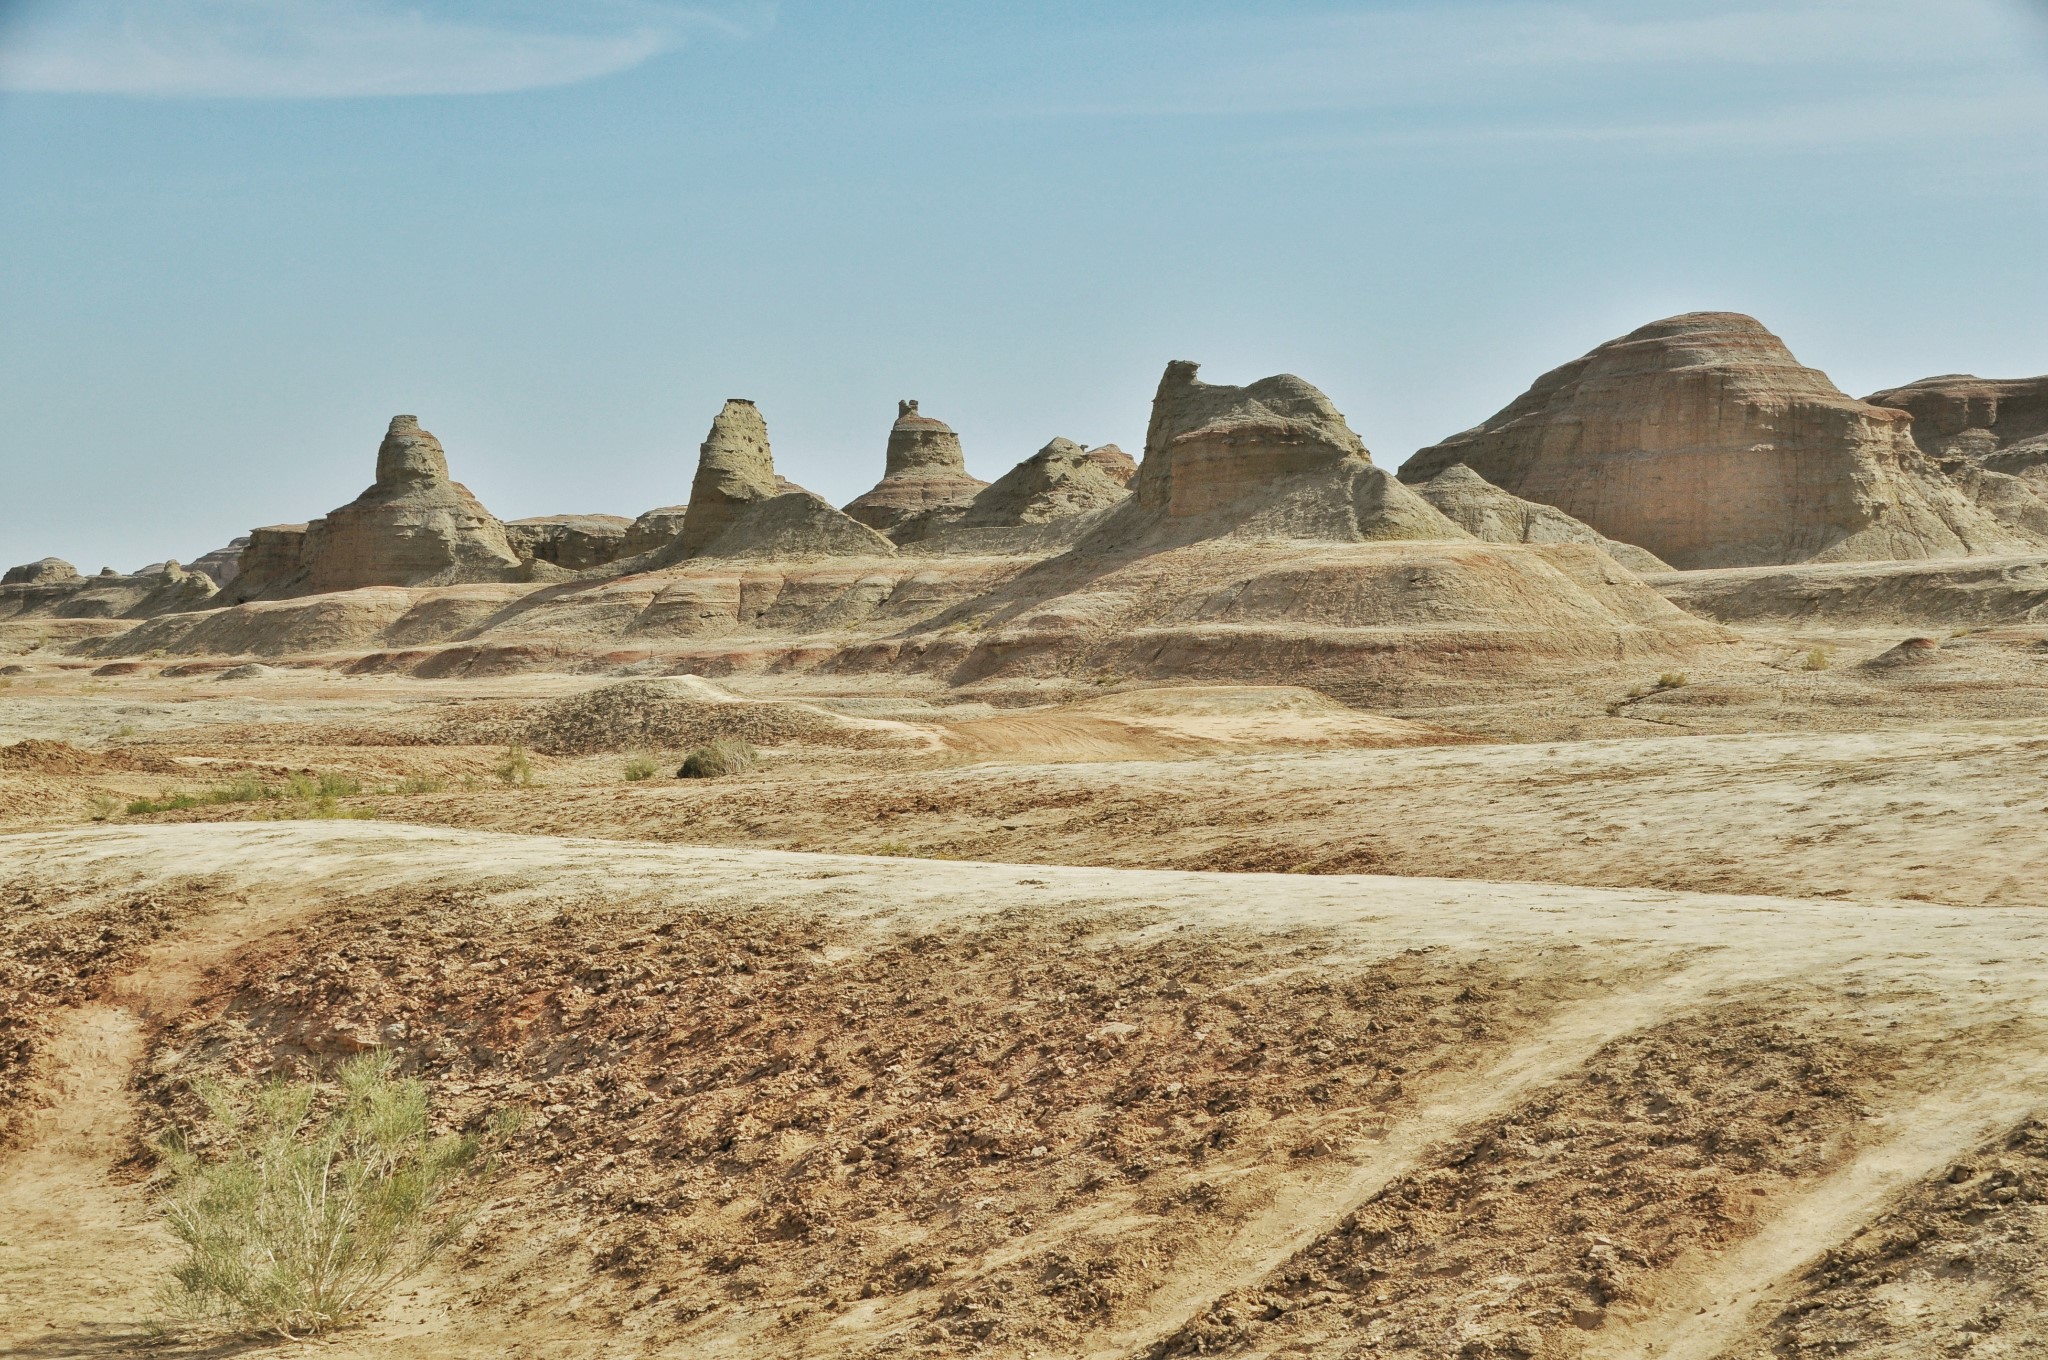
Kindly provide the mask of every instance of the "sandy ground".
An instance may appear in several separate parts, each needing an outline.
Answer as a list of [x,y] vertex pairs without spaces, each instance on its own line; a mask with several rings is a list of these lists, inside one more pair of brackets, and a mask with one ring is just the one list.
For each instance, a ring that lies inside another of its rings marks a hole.
[[[42,1098],[0,1171],[0,1344],[21,1355],[111,1354],[135,1347],[168,1251],[152,1232],[134,1139],[177,1110],[179,1083],[201,1071],[308,1062],[393,1028],[453,1110],[524,1102],[540,1115],[470,1242],[378,1323],[327,1348],[362,1355],[1697,1355],[1765,1355],[1825,1310],[1839,1352],[2031,1354],[2047,1343],[2037,1114],[2048,1101],[2048,928],[2034,911],[1385,877],[1181,873],[673,847],[344,821],[86,828],[0,838],[5,889],[55,924],[145,883],[200,887],[80,1005],[57,1015],[36,1061]],[[1897,1267],[1855,1273],[1887,1214],[1936,1224],[1886,1241]]]

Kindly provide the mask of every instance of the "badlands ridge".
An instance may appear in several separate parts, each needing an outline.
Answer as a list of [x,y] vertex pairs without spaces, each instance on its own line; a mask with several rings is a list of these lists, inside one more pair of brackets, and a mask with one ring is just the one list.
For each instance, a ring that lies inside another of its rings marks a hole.
[[501,522],[452,476],[448,451],[411,415],[393,418],[356,500],[194,558],[88,577],[48,557],[6,571],[0,597],[0,1353],[28,1356],[271,1354],[297,1344],[157,1327],[155,1290],[178,1256],[153,1207],[154,1139],[191,1118],[207,1081],[321,1073],[373,1047],[421,1078],[445,1128],[524,1111],[500,1179],[442,1256],[324,1348],[357,1357],[1397,1357],[1401,1360],[1895,1360],[2048,1354],[2048,794],[2048,380],[1935,376],[1853,400],[1748,316],[1697,312],[1649,324],[1550,371],[1491,419],[1384,467],[1321,390],[1291,374],[1231,386],[1168,363],[1137,456],[1060,437],[986,481],[949,425],[901,401],[872,488],[841,508],[780,476],[763,410],[727,400],[669,506]]

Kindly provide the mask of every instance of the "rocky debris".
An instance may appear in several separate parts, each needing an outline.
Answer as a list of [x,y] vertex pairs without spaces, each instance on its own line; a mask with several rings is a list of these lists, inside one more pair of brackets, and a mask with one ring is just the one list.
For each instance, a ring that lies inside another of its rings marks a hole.
[[0,584],[48,584],[78,580],[80,574],[70,563],[54,557],[46,557],[33,562],[11,567],[0,578]]
[[1087,458],[1101,470],[1127,488],[1136,475],[1137,463],[1116,444],[1105,444],[1087,450]]
[[367,586],[421,586],[518,579],[523,563],[509,542],[504,526],[461,484],[450,480],[443,446],[410,415],[394,416],[377,453],[377,480],[354,501],[302,526],[274,526],[253,531],[229,593],[230,602],[349,590]]
[[522,560],[546,562],[572,572],[603,566],[623,556],[626,537],[634,522],[620,516],[596,514],[531,517],[505,523],[507,541]]
[[987,485],[966,504],[936,507],[899,523],[892,535],[900,543],[918,542],[935,551],[1012,550],[1043,549],[1071,541],[1074,532],[1056,532],[1061,525],[1120,504],[1129,498],[1129,489],[1108,472],[1082,445],[1057,437],[992,484]]
[[1819,371],[1800,365],[1781,341],[1750,316],[1702,311],[1653,322],[1549,373],[1486,423],[1417,452],[1400,470],[1404,481],[1421,484],[1460,461],[1514,495],[1557,507],[1613,539],[1638,545],[1680,568],[1928,558],[2013,550],[2030,544],[1961,496],[1914,445],[1902,412],[1849,399]]
[[1646,550],[1608,538],[1556,508],[1522,499],[1494,486],[1462,463],[1451,466],[1419,488],[1423,498],[1472,535],[1484,541],[1503,543],[1586,543],[1598,548],[1636,572],[1666,572],[1672,568]]
[[743,699],[697,676],[626,680],[522,709],[508,716],[456,720],[440,734],[444,741],[492,746],[516,741],[542,754],[568,756],[627,751],[683,751],[720,739],[741,740],[761,745],[813,745],[846,749],[882,749],[916,743],[899,728],[845,718],[809,704]]
[[1861,664],[1860,669],[1889,670],[1904,666],[1924,665],[1938,659],[1941,643],[1932,637],[1913,637],[1903,641]]
[[895,544],[813,494],[776,475],[765,421],[752,401],[728,399],[704,440],[681,535],[647,561],[654,568],[696,557],[786,557],[894,555]]
[[645,512],[631,522],[620,545],[618,556],[621,560],[665,547],[681,534],[687,513],[687,504],[655,508]]
[[1914,442],[1978,505],[2003,524],[2048,539],[2048,376],[2009,380],[1980,379],[1972,375],[1942,375],[1873,394],[1868,402],[1910,412]]
[[208,552],[187,565],[189,570],[205,574],[219,586],[224,587],[230,584],[238,573],[240,555],[250,541],[250,536],[244,535],[232,539],[228,545]]
[[965,504],[988,484],[967,474],[959,437],[946,423],[920,413],[916,399],[899,401],[898,416],[888,436],[883,481],[845,507],[846,514],[885,534],[913,516],[936,507]]

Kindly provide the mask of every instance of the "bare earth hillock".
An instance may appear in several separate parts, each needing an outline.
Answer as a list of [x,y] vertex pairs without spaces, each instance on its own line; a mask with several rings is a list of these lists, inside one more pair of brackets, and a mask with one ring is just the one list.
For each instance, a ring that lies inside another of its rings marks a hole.
[[721,739],[741,739],[761,746],[804,745],[849,749],[870,749],[920,745],[918,738],[897,727],[845,718],[809,704],[743,699],[695,676],[627,680],[535,706],[530,714],[482,720],[456,720],[444,729],[444,737],[478,745],[517,741],[545,754],[567,756],[630,751],[681,751]]
[[1669,565],[1637,546],[1612,540],[1554,507],[1526,501],[1492,485],[1463,464],[1455,464],[1419,488],[1422,496],[1459,526],[1483,541],[1509,543],[1584,543],[1598,548],[1638,573],[1669,571]]
[[1639,546],[1679,568],[1944,557],[2023,549],[2034,544],[1960,495],[1913,443],[1903,412],[1850,399],[1817,370],[1801,366],[1778,338],[1746,315],[1702,311],[1651,323],[1543,376],[1525,394],[1482,424],[1414,454],[1400,471],[1404,481],[1422,484],[1458,462],[1517,496],[1557,507],[1611,538]]

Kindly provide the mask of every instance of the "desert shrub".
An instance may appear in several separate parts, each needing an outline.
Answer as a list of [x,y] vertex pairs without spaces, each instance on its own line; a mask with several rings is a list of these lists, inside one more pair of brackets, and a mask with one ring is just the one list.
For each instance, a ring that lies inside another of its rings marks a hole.
[[517,742],[507,745],[504,755],[495,769],[496,776],[507,786],[531,786],[535,779],[529,755],[525,747]]
[[643,755],[636,755],[628,760],[624,768],[624,779],[629,782],[639,782],[650,778],[657,772],[657,766],[651,758]]
[[877,843],[869,853],[879,856],[902,857],[913,857],[915,852],[907,842],[892,840]]
[[491,1170],[493,1154],[516,1127],[517,1119],[500,1115],[483,1135],[432,1135],[424,1083],[393,1078],[390,1056],[370,1052],[341,1066],[336,1089],[314,1082],[272,1082],[255,1089],[213,1083],[199,1087],[206,1115],[190,1134],[175,1130],[160,1140],[163,1219],[185,1252],[161,1296],[173,1316],[238,1331],[295,1335],[325,1331],[358,1320],[399,1281],[423,1266],[459,1229],[467,1203]]
[[1829,659],[1825,650],[1816,646],[1806,654],[1802,664],[1802,668],[1809,671],[1819,671],[1827,669],[1829,664]]
[[748,770],[760,763],[756,747],[743,739],[721,736],[688,752],[678,772],[678,778],[714,778]]
[[1683,687],[1689,683],[1689,677],[1683,673],[1670,672],[1662,674],[1658,678],[1656,687],[1660,690],[1667,690]]
[[406,777],[393,786],[392,792],[401,795],[430,794],[444,790],[446,780],[436,776],[415,775]]
[[112,796],[103,793],[94,795],[92,799],[92,820],[98,822],[110,820],[121,808],[121,803]]

